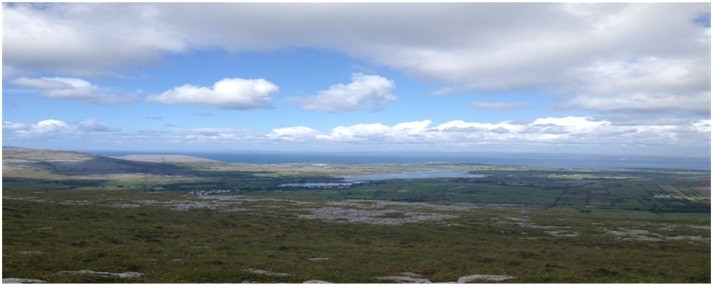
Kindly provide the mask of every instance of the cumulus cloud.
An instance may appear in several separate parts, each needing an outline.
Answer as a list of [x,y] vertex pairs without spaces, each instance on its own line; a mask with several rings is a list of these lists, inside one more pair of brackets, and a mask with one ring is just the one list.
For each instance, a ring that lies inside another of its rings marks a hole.
[[391,142],[395,141],[408,142],[413,142],[421,140],[421,138],[428,135],[428,128],[433,122],[429,120],[405,122],[390,126],[379,123],[363,124],[358,124],[350,126],[338,126],[333,128],[329,134],[321,134],[316,136],[317,140],[344,142]]
[[28,137],[41,136],[50,134],[65,133],[71,130],[70,126],[63,121],[52,119],[46,119],[33,124],[20,123],[16,123],[5,121],[3,123],[3,129],[9,131],[22,137]]
[[329,135],[318,135],[316,138],[320,140],[339,141],[364,142],[373,141],[380,141],[390,135],[392,131],[391,127],[380,123],[373,123],[371,124],[358,124],[350,126],[340,126],[333,128]]
[[352,76],[352,82],[348,84],[340,84],[334,85],[326,90],[319,91],[317,95],[305,98],[292,99],[292,101],[301,104],[305,110],[310,110],[330,112],[337,112],[363,110],[380,111],[389,101],[394,101],[398,98],[390,92],[396,87],[393,81],[377,75],[366,75],[359,73],[354,73]]
[[4,137],[9,142],[47,140],[72,138],[87,142],[114,142],[118,144],[141,144],[145,146],[164,146],[168,144],[182,147],[204,145],[233,147],[237,145],[256,147],[275,146],[298,143],[305,146],[338,148],[343,147],[366,149],[376,146],[387,146],[420,150],[499,150],[505,147],[515,147],[519,150],[551,151],[554,146],[561,150],[578,151],[595,148],[599,151],[613,152],[620,149],[638,150],[655,148],[675,154],[672,150],[676,149],[676,153],[697,156],[705,155],[710,148],[711,122],[708,118],[676,125],[619,124],[599,118],[569,116],[565,117],[544,117],[525,122],[484,122],[457,120],[439,123],[428,120],[402,122],[391,125],[376,122],[337,126],[325,131],[321,131],[305,126],[295,126],[276,128],[263,135],[238,128],[211,128],[123,131],[116,130],[95,119],[74,123],[51,119],[30,123],[3,122]]
[[108,89],[102,88],[83,79],[77,78],[50,77],[34,78],[20,77],[11,82],[14,84],[37,91],[43,96],[51,98],[75,100],[83,101],[88,103],[104,105],[113,105],[129,103],[135,101],[136,97],[136,93],[131,93],[116,91],[112,91]]
[[571,146],[608,148],[658,146],[677,147],[682,144],[699,143],[695,146],[705,145],[709,141],[710,121],[704,120],[690,123],[686,125],[617,125],[609,121],[596,119],[589,117],[578,117],[556,117],[538,118],[532,121],[519,123],[507,121],[494,123],[454,120],[436,125],[429,120],[399,123],[391,126],[380,123],[357,124],[349,126],[336,126],[327,133],[321,133],[311,136],[316,132],[310,128],[310,137],[316,142],[343,143],[411,145],[446,148],[451,147],[488,147],[492,148],[508,146],[523,148],[541,145]]
[[162,93],[151,95],[147,100],[151,102],[156,102],[166,104],[187,104],[200,105],[228,109],[237,109],[241,110],[265,108],[271,107],[272,99],[270,95],[278,91],[278,86],[264,79],[258,79],[226,78],[217,82],[211,87],[202,87],[194,86],[189,84],[173,88]]
[[37,123],[19,123],[7,121],[3,121],[3,131],[11,135],[15,135],[21,138],[40,138],[54,136],[67,136],[84,134],[96,132],[103,132],[118,131],[110,127],[96,119],[91,119],[91,118],[79,123],[68,123],[64,121],[55,119],[48,119],[36,122]]
[[509,122],[489,123],[472,122],[468,122],[461,120],[453,120],[455,121],[450,121],[437,126],[435,130],[442,133],[467,133],[472,132],[493,131],[499,133],[503,133],[503,131],[510,132],[520,132],[523,128],[521,125],[513,124]]
[[492,133],[501,134],[503,129],[509,132],[517,132],[523,128],[506,122],[493,124],[494,123],[474,123],[458,120],[447,122],[437,126],[432,126],[433,122],[429,120],[405,122],[390,126],[379,123],[363,124],[358,124],[350,126],[339,126],[332,129],[330,133],[326,134],[317,135],[316,139],[326,141],[339,142],[401,143],[424,144],[444,143],[445,144],[457,142],[474,135],[483,135],[487,133]]

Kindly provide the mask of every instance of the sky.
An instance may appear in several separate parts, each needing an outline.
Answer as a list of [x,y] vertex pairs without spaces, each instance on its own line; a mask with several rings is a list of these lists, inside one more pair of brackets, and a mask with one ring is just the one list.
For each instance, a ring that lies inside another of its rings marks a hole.
[[520,152],[711,157],[711,60],[710,3],[684,3],[200,3],[3,3],[2,106],[2,145],[75,150],[192,151],[389,152]]

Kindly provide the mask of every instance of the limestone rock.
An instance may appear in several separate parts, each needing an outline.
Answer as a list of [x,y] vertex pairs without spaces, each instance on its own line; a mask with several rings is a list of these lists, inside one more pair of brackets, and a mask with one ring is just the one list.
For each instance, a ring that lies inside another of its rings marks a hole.
[[464,276],[460,277],[457,281],[457,283],[468,283],[480,281],[490,281],[497,282],[515,279],[517,278],[512,276],[506,275],[481,275],[475,274],[477,275],[472,275]]
[[319,280],[316,280],[312,279],[314,280],[309,280],[302,283],[307,284],[334,284],[331,282]]
[[96,277],[115,279],[135,279],[143,276],[143,273],[128,271],[130,272],[117,273],[105,272],[101,271],[83,270],[78,271],[61,271],[58,273],[68,274],[85,275],[98,276]]
[[389,281],[393,281],[397,283],[415,283],[419,284],[426,283],[433,283],[428,279],[423,277],[422,275],[410,272],[405,272],[400,276],[392,276],[376,277],[376,279],[380,280]]
[[292,275],[288,273],[286,273],[274,272],[265,270],[257,269],[247,269],[247,271],[254,274],[267,276],[278,277],[287,277]]
[[3,278],[2,281],[3,284],[7,284],[16,283],[20,284],[29,283],[46,283],[46,281],[41,280],[37,279],[17,278]]

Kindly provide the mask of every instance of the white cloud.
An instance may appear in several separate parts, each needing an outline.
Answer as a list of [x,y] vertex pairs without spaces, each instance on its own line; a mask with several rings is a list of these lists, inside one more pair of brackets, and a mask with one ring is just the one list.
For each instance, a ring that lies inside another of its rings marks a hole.
[[181,148],[202,146],[214,148],[220,146],[227,148],[241,147],[262,148],[299,144],[304,147],[363,150],[375,147],[393,147],[403,150],[441,151],[452,150],[500,150],[513,147],[519,151],[559,151],[580,152],[595,149],[599,152],[612,153],[621,150],[632,152],[658,149],[672,155],[681,154],[698,156],[706,155],[710,148],[710,120],[706,119],[673,125],[656,124],[620,125],[610,121],[588,117],[570,116],[539,118],[526,122],[475,122],[459,120],[437,123],[428,120],[404,122],[388,125],[378,122],[339,126],[323,131],[304,126],[276,128],[263,135],[238,128],[211,128],[126,131],[122,132],[111,128],[95,119],[90,119],[77,123],[69,123],[55,118],[32,123],[3,122],[4,139],[7,145],[19,142],[36,143],[40,140],[72,139],[83,144],[96,142],[115,143],[118,147],[140,145],[144,148],[173,146]]
[[193,143],[216,142],[234,142],[239,141],[240,137],[237,131],[232,129],[225,129],[204,128],[200,129],[178,130],[171,132],[172,136],[168,141],[172,143],[186,143],[190,144]]
[[[636,93],[630,94],[590,95],[574,97],[564,106],[573,107],[600,112],[631,113],[645,113],[660,112],[673,113],[683,111],[703,115],[710,114],[710,92],[703,92],[703,93],[691,95],[659,94]],[[658,120],[654,118],[650,120]]]
[[104,123],[96,119],[92,118],[91,118],[79,123],[78,128],[80,130],[88,132],[101,132],[118,131],[115,129],[111,128]]
[[78,100],[93,104],[108,105],[113,105],[129,103],[135,101],[137,95],[132,93],[113,91],[99,87],[83,79],[77,78],[50,77],[34,78],[22,77],[12,81],[14,84],[37,91],[43,96],[51,98]]
[[451,144],[455,143],[462,144],[462,140],[475,138],[486,139],[486,135],[491,134],[501,138],[503,133],[520,131],[522,127],[512,124],[506,122],[494,124],[490,123],[473,123],[460,120],[451,121],[437,126],[432,126],[432,121],[429,120],[406,122],[390,126],[379,123],[365,124],[358,124],[350,126],[340,126],[333,128],[329,134],[317,135],[316,139],[335,142],[355,142],[388,143],[427,144]]
[[460,120],[454,120],[442,124],[435,127],[436,130],[442,133],[458,133],[479,132],[486,131],[498,133],[511,132],[519,132],[524,128],[520,125],[508,122],[492,123],[467,122]]
[[691,124],[694,130],[700,133],[706,134],[710,136],[711,132],[711,121],[712,120],[708,119],[706,120],[702,120],[695,122]]
[[[303,47],[333,51],[403,72],[409,75],[447,86],[437,94],[467,90],[496,91],[537,90],[562,96],[567,107],[606,113],[624,114],[630,112],[656,114],[668,106],[685,115],[708,113],[710,100],[710,28],[696,23],[695,19],[710,12],[710,3],[341,3],[208,3],[122,3],[22,4],[4,4],[3,69],[6,75],[17,75],[47,71],[76,74],[113,74],[158,60],[165,54],[217,48],[234,52],[251,51],[268,51],[292,47]],[[369,101],[340,101],[327,90],[305,102],[305,108],[328,111],[382,108],[389,97],[373,98]]]
[[68,123],[64,121],[55,119],[48,119],[40,121],[36,123],[18,123],[7,121],[3,121],[3,130],[11,135],[15,135],[21,138],[42,138],[56,136],[73,136],[97,132],[103,132],[118,131],[97,120],[91,118],[79,123]]
[[366,75],[359,73],[354,73],[352,76],[352,82],[348,84],[340,84],[334,85],[326,90],[319,91],[317,95],[305,98],[292,99],[294,102],[302,104],[303,109],[330,112],[337,112],[363,110],[380,111],[389,101],[394,101],[398,98],[390,92],[396,87],[393,81],[377,75]]
[[709,144],[709,134],[704,132],[710,129],[710,121],[706,120],[680,125],[617,125],[612,122],[585,117],[570,117],[558,117],[538,118],[530,122],[516,123],[507,121],[495,123],[455,120],[436,125],[429,120],[399,123],[391,126],[380,123],[359,124],[333,127],[329,133],[322,133],[312,136],[314,132],[311,128],[310,138],[316,143],[321,142],[376,145],[381,144],[419,146],[431,148],[437,147],[443,149],[455,147],[488,147],[492,148],[515,147],[522,149],[538,147],[568,146],[586,148],[596,147],[605,149],[653,147],[664,146],[679,147],[694,143],[698,146]]
[[390,133],[391,127],[378,123],[371,124],[358,124],[350,126],[338,126],[332,129],[330,135],[317,135],[316,138],[320,140],[337,141],[367,142],[370,141],[379,141]]
[[568,131],[574,132],[578,132],[589,131],[601,127],[610,126],[612,122],[604,121],[594,121],[588,117],[579,117],[567,116],[569,117],[557,118],[552,117],[544,118],[539,118],[532,122],[530,126],[557,126],[565,128]]
[[64,122],[59,120],[50,119],[44,120],[32,125],[27,126],[27,129],[22,131],[28,134],[33,134],[42,135],[54,133],[59,133],[69,131],[70,127]]
[[271,107],[272,99],[270,95],[278,91],[279,88],[274,84],[264,79],[256,79],[226,78],[215,83],[212,88],[189,85],[185,85],[177,87],[159,94],[150,95],[148,101],[166,104],[191,104],[208,106],[229,109],[238,109],[243,110],[250,109],[267,108]]
[[154,62],[161,58],[162,53],[184,51],[188,44],[174,28],[161,21],[161,12],[151,5],[97,3],[71,4],[62,3],[50,4],[32,4],[15,3],[3,5],[3,20],[5,29],[3,29],[3,72],[9,71],[12,75],[40,72],[65,73],[80,75],[115,74],[115,69],[132,69],[136,65]]
[[348,142],[393,142],[397,141],[410,142],[422,140],[420,138],[428,135],[428,128],[433,122],[429,120],[405,122],[390,126],[379,123],[363,124],[358,124],[350,126],[339,126],[332,128],[330,133],[317,135],[316,139],[325,141]]
[[420,121],[405,122],[393,125],[392,130],[400,136],[406,137],[419,136],[425,133],[428,129],[432,122],[431,120],[424,120]]
[[692,59],[679,59],[647,57],[639,59],[604,61],[598,61],[586,67],[572,71],[572,85],[577,85],[573,88],[569,88],[576,96],[569,100],[565,105],[597,111],[622,112],[663,111],[682,111],[701,114],[710,114],[710,66],[701,64]]

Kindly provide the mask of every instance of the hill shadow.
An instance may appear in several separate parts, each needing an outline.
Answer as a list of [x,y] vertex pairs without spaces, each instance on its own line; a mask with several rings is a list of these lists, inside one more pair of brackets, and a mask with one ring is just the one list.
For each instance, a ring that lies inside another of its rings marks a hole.
[[94,157],[87,160],[67,162],[42,162],[41,164],[51,172],[56,174],[67,175],[95,175],[112,174],[135,173],[140,173],[158,175],[184,175],[191,174],[191,168],[170,164],[162,163],[140,162],[117,159],[106,157]]

